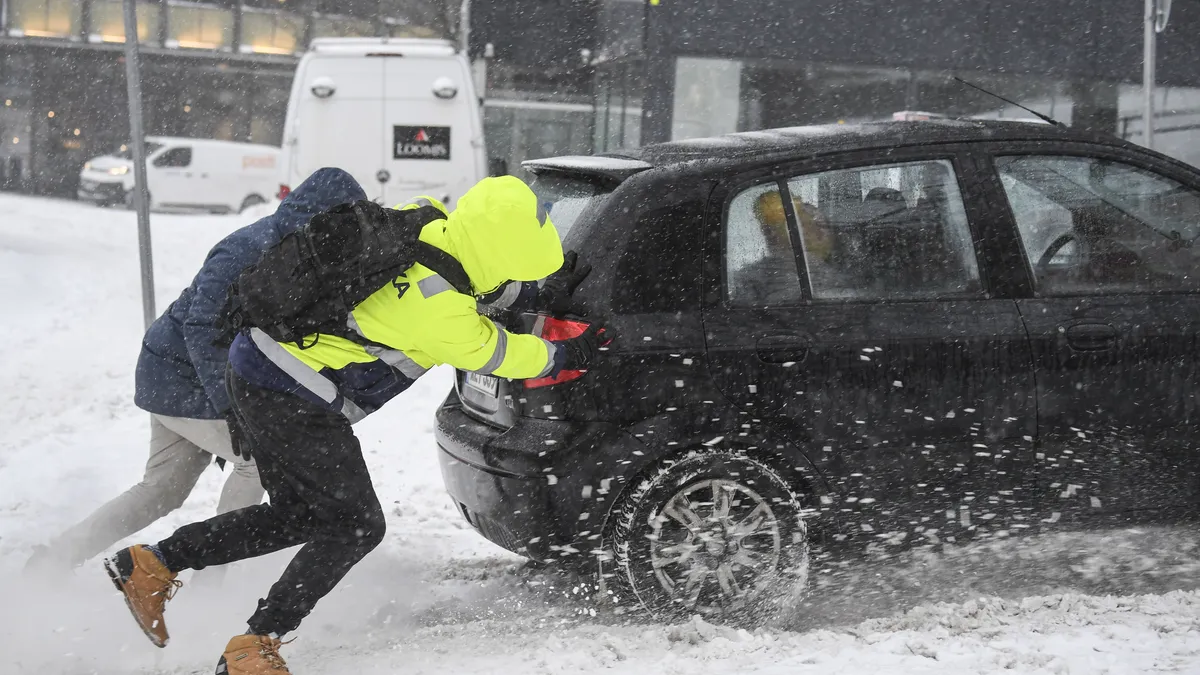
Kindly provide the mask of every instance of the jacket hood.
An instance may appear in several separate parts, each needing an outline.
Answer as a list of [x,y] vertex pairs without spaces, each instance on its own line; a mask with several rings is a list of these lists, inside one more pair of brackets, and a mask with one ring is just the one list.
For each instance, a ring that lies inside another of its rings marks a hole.
[[347,172],[337,168],[326,167],[317,170],[306,179],[283,199],[276,211],[276,222],[286,222],[298,217],[305,222],[312,216],[344,203],[349,203],[367,199],[365,192],[356,180]]
[[548,213],[528,185],[515,176],[488,177],[475,185],[462,196],[445,222],[445,238],[449,252],[462,264],[478,296],[492,291],[508,281],[535,281],[547,277],[563,265],[563,254],[561,241]]

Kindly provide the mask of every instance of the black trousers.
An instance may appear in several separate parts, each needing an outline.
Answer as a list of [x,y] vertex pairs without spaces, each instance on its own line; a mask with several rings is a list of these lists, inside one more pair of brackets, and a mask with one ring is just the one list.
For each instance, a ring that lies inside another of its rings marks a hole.
[[202,568],[269,554],[292,546],[303,545],[249,621],[252,633],[281,635],[293,630],[358,561],[379,544],[385,532],[385,518],[349,420],[297,397],[255,387],[230,371],[226,378],[235,410],[271,503],[246,508],[182,527],[158,544],[167,567],[173,571]]

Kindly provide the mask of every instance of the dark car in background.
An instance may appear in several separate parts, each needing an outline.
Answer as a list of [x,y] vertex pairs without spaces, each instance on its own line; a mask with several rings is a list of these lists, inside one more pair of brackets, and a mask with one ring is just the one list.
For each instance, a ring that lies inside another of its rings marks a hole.
[[[1122,141],[1039,124],[944,120],[782,129],[652,145],[621,155],[553,158],[526,163],[568,247],[582,252],[596,269],[576,293],[617,336],[604,357],[587,373],[567,372],[552,380],[507,381],[463,372],[436,417],[444,483],[466,519],[486,538],[523,556],[597,570],[612,592],[632,596],[660,616],[723,615],[802,592],[811,554],[861,547],[879,550],[1197,515],[1200,495],[1200,413],[1196,393],[1200,380],[1200,170]],[[576,334],[592,318],[502,317],[511,327],[552,339]]]

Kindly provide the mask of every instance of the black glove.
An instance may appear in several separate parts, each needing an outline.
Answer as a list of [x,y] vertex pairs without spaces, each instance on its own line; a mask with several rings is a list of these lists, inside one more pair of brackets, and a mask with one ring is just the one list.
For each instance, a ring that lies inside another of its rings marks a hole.
[[592,324],[581,335],[565,340],[555,341],[556,345],[565,350],[564,370],[586,370],[599,353],[601,347],[611,342],[611,337],[602,324]]
[[571,297],[576,288],[588,275],[592,269],[586,262],[578,265],[578,254],[574,251],[568,251],[564,256],[564,262],[560,269],[547,277],[538,294],[536,305],[537,311],[547,311],[553,314],[582,314],[586,311],[582,304],[573,302]]
[[223,416],[228,426],[233,453],[247,462],[251,461],[251,450],[234,412],[229,409]]

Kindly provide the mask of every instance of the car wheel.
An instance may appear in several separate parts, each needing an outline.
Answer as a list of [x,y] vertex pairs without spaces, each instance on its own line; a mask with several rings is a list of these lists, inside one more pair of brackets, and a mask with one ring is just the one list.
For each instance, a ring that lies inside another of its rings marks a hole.
[[241,204],[238,211],[240,213],[245,211],[250,208],[266,202],[265,198],[257,194],[253,194],[246,197]]
[[611,515],[605,538],[611,566],[601,563],[601,583],[617,597],[630,596],[661,620],[682,620],[698,613],[710,621],[749,626],[770,622],[794,608],[806,589],[809,560],[807,527],[801,503],[793,489],[772,467],[735,449],[698,449],[657,466],[621,498]]
[[[121,201],[126,209],[131,211],[136,210],[136,201],[135,190],[130,190],[125,192],[124,196]],[[153,203],[152,198],[147,192],[147,201],[153,209]]]

